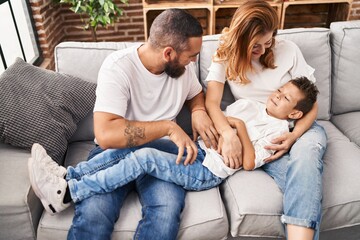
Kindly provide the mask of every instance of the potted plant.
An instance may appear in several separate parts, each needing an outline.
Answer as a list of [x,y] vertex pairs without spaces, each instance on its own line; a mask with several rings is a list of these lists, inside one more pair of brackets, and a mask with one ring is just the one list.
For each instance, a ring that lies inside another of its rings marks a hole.
[[[123,15],[123,9],[119,8],[114,2],[116,0],[55,0],[55,2],[62,4],[66,4],[70,6],[70,10],[81,15],[85,15],[89,18],[82,18],[85,23],[84,28],[87,29],[91,29],[93,40],[97,41],[96,31],[98,26],[100,25],[104,27],[114,23],[119,17]],[[129,0],[120,0],[122,3],[127,4]]]

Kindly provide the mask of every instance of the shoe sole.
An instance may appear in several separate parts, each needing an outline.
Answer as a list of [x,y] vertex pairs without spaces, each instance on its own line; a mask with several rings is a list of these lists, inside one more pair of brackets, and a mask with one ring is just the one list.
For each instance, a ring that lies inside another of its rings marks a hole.
[[42,193],[40,189],[38,187],[36,183],[35,178],[33,171],[34,160],[33,158],[29,158],[28,163],[29,176],[31,185],[33,190],[42,203],[42,204],[46,211],[52,215],[55,215],[56,211],[51,204],[47,201],[45,197]]

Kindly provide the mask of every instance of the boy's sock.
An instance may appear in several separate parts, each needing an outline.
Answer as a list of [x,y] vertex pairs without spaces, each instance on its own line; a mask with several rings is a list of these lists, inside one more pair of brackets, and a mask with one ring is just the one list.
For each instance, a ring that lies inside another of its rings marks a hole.
[[65,194],[63,201],[64,204],[71,202],[72,200],[69,188],[69,186],[67,186]]

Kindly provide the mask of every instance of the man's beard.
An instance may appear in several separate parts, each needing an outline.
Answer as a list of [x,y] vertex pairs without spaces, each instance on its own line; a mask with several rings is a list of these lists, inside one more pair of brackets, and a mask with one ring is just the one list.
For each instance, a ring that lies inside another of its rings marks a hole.
[[164,72],[168,75],[173,78],[177,78],[181,76],[185,71],[185,66],[180,65],[178,60],[176,57],[176,59],[167,63],[166,63]]

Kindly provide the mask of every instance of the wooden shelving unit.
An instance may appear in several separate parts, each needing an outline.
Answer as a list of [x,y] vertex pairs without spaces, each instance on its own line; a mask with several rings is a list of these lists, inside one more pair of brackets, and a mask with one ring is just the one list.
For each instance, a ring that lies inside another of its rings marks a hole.
[[319,0],[315,1],[307,0],[293,0],[289,1],[284,1],[283,3],[280,28],[282,29],[286,28],[299,27],[329,27],[331,22],[336,21],[341,21],[348,20],[352,0]]
[[[229,26],[231,21],[231,19],[236,10],[239,6],[244,0],[241,1],[237,0],[213,0],[213,17],[212,22],[214,23],[212,26],[212,34],[215,34],[220,33],[223,28]],[[274,0],[275,1],[269,0],[270,5],[275,9],[280,20],[282,13],[282,1]]]
[[[170,8],[175,8],[186,9],[193,15],[198,18],[204,30],[204,35],[210,35],[220,33],[223,28],[229,25],[232,17],[235,11],[244,0],[158,0],[142,0],[143,5],[144,23],[145,39],[147,39],[150,27],[155,17],[164,10]],[[306,0],[268,0],[269,4],[274,7],[280,20],[279,29],[295,27],[328,27],[332,21],[337,21],[348,20],[352,0],[320,0],[316,1]]]

